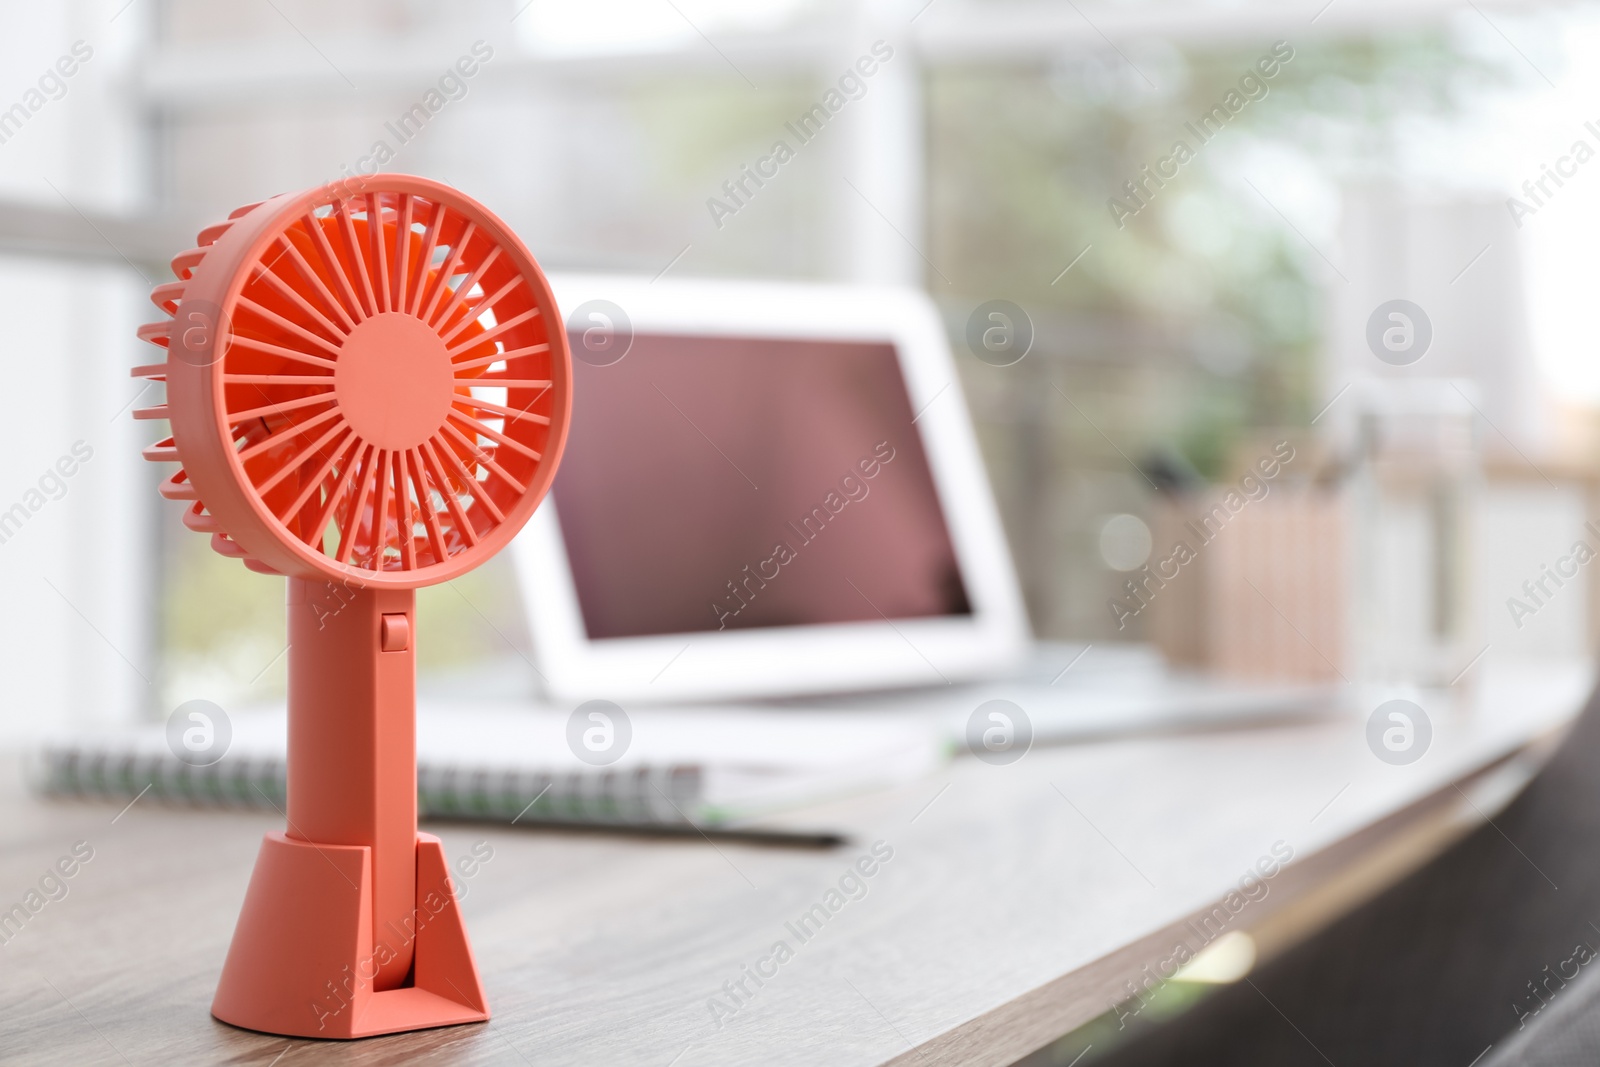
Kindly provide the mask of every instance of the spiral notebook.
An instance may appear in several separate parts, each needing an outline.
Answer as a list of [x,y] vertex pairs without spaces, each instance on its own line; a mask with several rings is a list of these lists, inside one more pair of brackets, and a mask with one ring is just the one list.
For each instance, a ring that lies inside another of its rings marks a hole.
[[[925,719],[876,712],[788,711],[775,709],[653,710],[633,712],[630,748],[611,766],[590,766],[573,755],[566,743],[567,713],[554,709],[424,706],[417,713],[419,818],[637,828],[739,828],[761,818],[832,799],[915,780],[941,765],[952,753],[945,734]],[[207,808],[285,808],[286,715],[281,708],[239,713],[231,718],[233,738],[223,759],[204,767],[184,763],[169,749],[163,724],[55,738],[39,748],[30,771],[35,787],[46,794],[132,801],[136,796]]]

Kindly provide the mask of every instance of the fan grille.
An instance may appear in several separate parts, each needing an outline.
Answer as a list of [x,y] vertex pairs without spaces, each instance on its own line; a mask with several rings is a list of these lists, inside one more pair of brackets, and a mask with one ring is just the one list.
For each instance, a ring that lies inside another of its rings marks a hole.
[[[229,223],[201,231],[200,246],[173,259],[179,282],[156,287],[151,299],[175,318],[141,328],[140,336],[169,350],[166,364],[136,368],[134,374],[169,381],[169,404],[139,411],[141,417],[173,419],[173,436],[145,451],[152,460],[171,461],[189,448],[188,418],[212,418],[234,452],[235,474],[280,541],[290,537],[296,555],[327,573],[354,571],[420,585],[432,570],[452,569],[499,528],[532,512],[525,498],[542,494],[566,431],[566,344],[546,284],[524,251],[506,246],[505,231],[476,204],[437,185],[427,192],[369,187],[355,196],[282,198],[235,212],[234,220],[258,210],[273,216],[230,272],[225,297],[213,304],[205,295],[219,287],[210,259],[228,244]],[[269,571],[244,530],[222,529],[182,470],[162,485],[163,496],[194,502],[184,517],[190,527],[213,534],[213,547]],[[212,410],[194,413],[175,402],[172,378],[203,380]]]

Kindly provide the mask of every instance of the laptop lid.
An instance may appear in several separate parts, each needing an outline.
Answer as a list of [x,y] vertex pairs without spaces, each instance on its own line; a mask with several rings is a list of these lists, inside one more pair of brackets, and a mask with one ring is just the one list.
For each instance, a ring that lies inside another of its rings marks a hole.
[[1016,579],[941,325],[928,298],[914,291],[812,285],[552,275],[551,280],[567,319],[575,362],[573,427],[551,496],[513,545],[539,671],[554,698],[674,701],[948,684],[1005,667],[1023,654],[1029,634]]

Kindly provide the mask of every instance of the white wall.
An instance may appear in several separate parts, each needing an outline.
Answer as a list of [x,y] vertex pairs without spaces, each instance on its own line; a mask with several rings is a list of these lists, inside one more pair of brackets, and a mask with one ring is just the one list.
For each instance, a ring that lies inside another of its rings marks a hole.
[[[128,367],[150,358],[132,331],[151,314],[146,278],[108,249],[108,265],[0,258],[0,316],[6,324],[0,351],[0,393],[6,401],[0,431],[0,513],[20,503],[28,517],[0,546],[0,739],[0,743],[69,725],[130,719],[148,698],[153,661],[145,579],[153,565],[154,472],[137,455],[151,424],[135,425],[125,408],[140,385],[127,377]],[[0,112],[27,101],[43,75],[80,40],[93,54],[67,79],[59,99],[46,99],[0,146],[0,196],[38,203],[55,211],[123,211],[140,200],[143,170],[137,119],[125,104],[124,77],[149,15],[136,5],[114,18],[121,3],[80,2],[8,8],[0,41]],[[93,456],[59,486],[45,474],[81,440]]]

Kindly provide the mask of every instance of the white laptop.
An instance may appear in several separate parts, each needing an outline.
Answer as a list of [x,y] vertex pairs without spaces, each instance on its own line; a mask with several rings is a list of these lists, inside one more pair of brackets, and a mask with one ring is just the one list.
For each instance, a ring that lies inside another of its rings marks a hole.
[[1319,701],[1323,691],[1304,687],[1247,688],[1167,676],[1153,654],[1094,649],[1066,682],[1061,672],[1083,650],[1035,645],[942,322],[925,294],[899,289],[557,274],[551,278],[573,342],[575,377],[573,427],[552,493],[513,546],[538,667],[553,704],[605,699],[625,705],[780,701],[936,711],[956,728],[985,699],[1013,699],[1031,716],[1035,737],[1092,733],[1185,718],[1234,718],[1300,710]]

